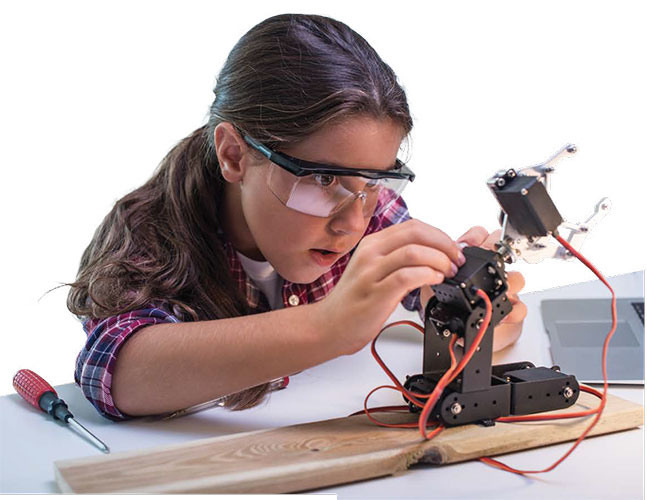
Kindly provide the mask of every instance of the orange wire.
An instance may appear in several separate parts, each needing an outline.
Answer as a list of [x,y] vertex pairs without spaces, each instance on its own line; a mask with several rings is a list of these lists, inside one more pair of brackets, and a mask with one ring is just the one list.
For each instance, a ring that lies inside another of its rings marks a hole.
[[[608,282],[596,268],[559,235],[554,236],[563,246],[583,263],[605,284],[610,291],[612,296],[611,308],[612,312],[612,326],[605,339],[602,352],[603,390],[601,394],[594,389],[586,386],[581,386],[582,390],[600,397],[600,403],[597,408],[586,411],[550,416],[534,416],[533,420],[545,420],[559,418],[571,418],[595,414],[596,416],[566,453],[551,465],[541,470],[520,470],[509,466],[497,460],[487,457],[479,458],[482,462],[516,474],[531,474],[548,472],[552,470],[565,460],[584,439],[600,419],[606,403],[608,386],[607,371],[607,358],[608,346],[617,326],[617,316],[615,292]],[[530,416],[521,416],[517,417],[508,417],[496,420],[510,422],[531,420]]]
[[[387,329],[394,326],[403,325],[411,326],[417,329],[420,333],[424,335],[424,329],[416,323],[408,320],[401,320],[390,324],[383,327],[378,334],[373,340],[371,344],[371,353],[379,365],[390,379],[394,383],[395,387],[388,387],[396,390],[404,395],[408,401],[417,406],[422,408],[423,404],[419,402],[416,398],[425,399],[429,396],[426,394],[418,394],[412,393],[405,388],[404,387],[390,370],[376,351],[376,342],[380,335]],[[375,390],[369,393],[369,397],[375,391]],[[366,411],[366,400],[365,402],[365,413]]]
[[[486,315],[471,347],[463,356],[460,363],[456,363],[454,348],[457,336],[453,334],[449,346],[451,361],[450,367],[436,385],[431,395],[412,393],[403,387],[378,354],[375,345],[378,337],[389,327],[405,324],[414,327],[424,334],[424,329],[414,322],[405,320],[392,323],[383,327],[371,344],[371,352],[378,363],[395,385],[390,387],[385,385],[374,388],[365,398],[363,411],[371,421],[381,426],[400,428],[418,428],[425,439],[431,439],[445,428],[439,423],[430,433],[426,432],[430,413],[445,388],[460,373],[476,351],[491,320],[492,306],[487,294],[481,290],[477,290],[477,294],[486,302]],[[500,417],[496,422],[516,422],[549,420],[584,417],[595,414],[595,418],[566,453],[549,467],[541,470],[520,470],[488,457],[480,457],[482,462],[509,472],[520,474],[542,473],[551,471],[570,455],[583,440],[600,419],[607,400],[608,383],[606,362],[609,343],[617,327],[616,297],[613,289],[599,271],[566,241],[558,235],[554,235],[557,240],[592,271],[607,287],[612,295],[612,327],[607,336],[603,345],[602,364],[604,385],[602,393],[591,387],[581,385],[580,390],[594,395],[600,399],[599,407],[589,410],[552,415],[531,415]],[[409,406],[388,406],[368,408],[368,400],[373,393],[382,388],[392,389],[402,393],[409,402],[423,408],[418,423],[400,424],[390,424],[373,419],[371,412],[406,410]],[[428,399],[424,405],[415,398]],[[360,414],[360,410],[352,415]]]
[[416,426],[416,424],[410,424],[412,423],[404,424],[391,424],[380,421],[371,416],[371,413],[381,411],[391,411],[394,409],[400,410],[400,409],[404,408],[408,409],[408,406],[389,406],[373,408],[368,409],[368,400],[372,394],[378,390],[385,388],[399,390],[393,386],[382,385],[375,388],[369,392],[365,399],[364,404],[364,409],[363,411],[372,422],[376,424],[384,427],[397,428],[411,428]]
[[[411,413],[408,405],[394,405],[392,406],[385,406],[369,408],[369,412],[381,412],[402,411],[407,413]],[[348,416],[350,417],[365,414],[365,410],[363,409],[353,413]],[[392,386],[388,386],[389,388]]]
[[[424,405],[415,398],[425,399],[430,396],[427,394],[419,394],[408,391],[399,381],[387,366],[377,352],[376,347],[376,343],[379,336],[387,329],[394,326],[403,325],[411,326],[415,328],[424,335],[424,329],[414,322],[407,320],[402,320],[385,325],[373,340],[371,346],[371,352],[379,365],[395,385],[391,386],[385,385],[379,386],[370,391],[366,397],[364,403],[364,410],[352,414],[351,416],[364,412],[373,423],[384,427],[397,428],[413,428],[418,427],[418,423],[395,424],[391,424],[377,420],[370,413],[381,411],[390,411],[404,409],[408,410],[409,406],[389,406],[372,408],[368,408],[368,400],[372,394],[381,389],[390,389],[395,390],[403,394],[407,400],[413,404],[422,408]],[[431,433],[435,435],[439,432],[442,426],[438,426]],[[453,347],[452,342],[449,347]],[[451,356],[453,357],[453,350]]]
[[[373,423],[385,427],[406,428],[417,427],[425,439],[431,439],[439,433],[444,427],[440,424],[427,434],[426,429],[429,424],[429,415],[440,396],[449,383],[455,378],[470,360],[476,351],[488,327],[492,313],[491,303],[486,293],[481,290],[477,290],[477,294],[486,302],[486,315],[471,347],[463,356],[460,363],[457,363],[454,351],[457,335],[453,334],[449,344],[451,363],[450,367],[437,383],[431,394],[422,394],[412,393],[402,386],[399,381],[386,365],[377,352],[376,343],[379,336],[388,328],[403,324],[414,327],[424,335],[424,329],[414,322],[406,320],[398,321],[385,326],[372,341],[371,351],[378,364],[392,381],[394,386],[382,385],[371,390],[364,401],[364,412]],[[379,389],[391,389],[402,393],[408,401],[417,406],[423,408],[417,424],[389,424],[376,419],[370,414],[377,411],[387,411],[395,407],[388,407],[368,408],[368,398]],[[428,400],[425,404],[420,403],[416,398]]]
[[452,359],[452,363],[449,369],[438,382],[428,399],[424,407],[419,420],[419,429],[423,437],[427,439],[431,439],[432,435],[427,435],[425,431],[427,421],[430,413],[444,390],[454,378],[456,378],[471,359],[478,348],[490,322],[492,314],[492,306],[488,296],[485,292],[479,289],[476,293],[485,301],[486,307],[486,314],[478,332],[468,351],[464,354],[460,362],[457,367],[453,351],[453,347],[456,340],[456,334],[452,335],[452,339],[450,342],[450,355]]

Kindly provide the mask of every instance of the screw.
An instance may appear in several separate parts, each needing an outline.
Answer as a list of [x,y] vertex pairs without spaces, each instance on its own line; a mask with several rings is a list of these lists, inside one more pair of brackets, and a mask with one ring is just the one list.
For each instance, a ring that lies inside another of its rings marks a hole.
[[528,194],[528,193],[527,189],[523,188],[522,190],[521,188],[520,194],[524,196]]
[[457,415],[462,412],[462,406],[458,403],[456,402],[451,405],[450,410],[452,414]]
[[488,266],[487,269],[489,274],[493,275],[496,274],[496,270],[491,266]]
[[499,261],[498,260],[496,266],[500,268],[502,267],[502,263]]
[[574,393],[573,389],[569,387],[567,387],[563,390],[563,394],[566,399],[568,399],[572,397]]
[[463,289],[467,288],[466,287],[466,285],[463,281],[461,284],[460,282],[460,287]]
[[496,185],[500,187],[501,187],[505,186],[506,182],[505,179],[501,178],[498,178],[496,182]]
[[497,287],[501,287],[503,285],[503,281],[501,279],[497,279],[496,281],[496,285]]
[[510,382],[511,381],[510,377],[505,377],[506,382]]
[[449,329],[444,329],[443,331],[443,335],[444,337],[448,337],[452,334],[451,333]]
[[506,173],[507,176],[512,178],[515,177],[516,177],[516,173],[514,169],[509,169]]
[[479,319],[477,323],[476,322],[476,327],[479,328],[481,327],[483,323],[483,319]]

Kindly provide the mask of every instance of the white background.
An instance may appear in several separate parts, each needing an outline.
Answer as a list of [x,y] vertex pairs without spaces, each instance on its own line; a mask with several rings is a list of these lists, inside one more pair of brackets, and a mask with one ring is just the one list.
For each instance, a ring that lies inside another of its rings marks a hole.
[[[99,223],[117,199],[143,183],[172,145],[205,122],[216,76],[233,44],[252,26],[271,15],[292,11],[334,16],[362,34],[394,69],[407,92],[415,121],[408,162],[418,177],[404,194],[413,215],[457,237],[473,224],[497,229],[498,206],[484,183],[496,170],[539,164],[567,142],[575,143],[581,152],[562,163],[553,179],[552,197],[566,220],[583,223],[603,195],[612,198],[613,209],[588,238],[581,251],[607,276],[645,268],[644,200],[646,159],[647,79],[645,75],[646,15],[639,2],[418,2],[276,1],[268,2],[3,2],[0,7],[0,125],[2,245],[0,394],[10,393],[13,374],[20,368],[34,369],[54,385],[72,382],[75,358],[85,339],[81,326],[65,308],[66,288],[41,296],[57,284],[74,280],[81,254]],[[527,278],[526,292],[593,279],[593,274],[577,262],[544,262],[537,265],[515,265]]]

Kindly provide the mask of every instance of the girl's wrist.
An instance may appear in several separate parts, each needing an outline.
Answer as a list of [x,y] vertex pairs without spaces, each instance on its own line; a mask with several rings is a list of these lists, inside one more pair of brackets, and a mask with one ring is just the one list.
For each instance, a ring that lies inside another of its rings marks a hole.
[[302,307],[306,317],[306,320],[311,326],[317,347],[327,354],[327,359],[332,359],[347,354],[348,349],[338,332],[338,327],[335,318],[330,312],[326,302],[327,298]]

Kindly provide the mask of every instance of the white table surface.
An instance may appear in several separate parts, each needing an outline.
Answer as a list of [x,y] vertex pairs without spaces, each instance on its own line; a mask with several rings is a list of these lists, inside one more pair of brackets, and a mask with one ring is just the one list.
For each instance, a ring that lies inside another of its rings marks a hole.
[[[419,465],[393,476],[326,488],[317,492],[335,493],[341,498],[464,498],[472,499],[539,498],[608,498],[631,499],[643,498],[643,454],[644,432],[642,428],[586,439],[567,460],[550,473],[524,477],[494,469],[478,461],[442,466]],[[277,427],[344,416],[361,409],[365,395],[374,387],[388,381],[366,348],[357,354],[336,359],[293,376],[287,389],[273,394],[261,407],[235,413],[216,408],[168,421],[137,420],[115,423],[100,417],[74,384],[56,386],[57,392],[68,404],[75,417],[109,445],[113,453],[170,444],[246,431]],[[0,397],[0,493],[53,493],[59,491],[54,478],[53,461],[103,454],[68,428],[28,405],[16,394]],[[494,364],[527,360],[539,365],[551,366],[547,337],[541,321],[539,303],[544,298],[609,297],[609,293],[602,283],[593,281],[585,283],[520,295],[529,308],[522,337],[515,345],[495,354]],[[415,329],[395,327],[385,333],[377,348],[399,378],[422,371],[422,337]],[[552,464],[571,444],[560,444],[498,457],[516,468],[543,468]],[[618,297],[642,296],[644,287],[642,271],[610,279]],[[611,386],[610,393],[643,404],[643,386]],[[394,392],[384,391],[375,395],[371,405],[402,404],[402,398]],[[391,319],[414,318],[407,311],[396,311]]]

